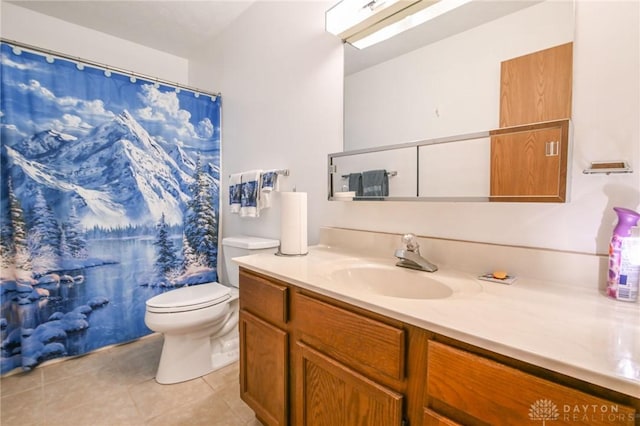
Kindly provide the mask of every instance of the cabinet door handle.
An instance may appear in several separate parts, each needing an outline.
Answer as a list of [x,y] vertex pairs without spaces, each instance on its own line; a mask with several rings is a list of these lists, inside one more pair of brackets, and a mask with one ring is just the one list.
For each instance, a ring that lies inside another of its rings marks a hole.
[[559,141],[549,141],[545,143],[545,156],[558,156],[559,154]]

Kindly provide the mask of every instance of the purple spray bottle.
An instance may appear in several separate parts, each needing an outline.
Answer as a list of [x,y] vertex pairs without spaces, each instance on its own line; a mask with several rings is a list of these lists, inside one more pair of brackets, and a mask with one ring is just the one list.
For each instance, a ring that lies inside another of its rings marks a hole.
[[607,295],[619,300],[631,301],[635,301],[637,297],[638,287],[638,272],[639,266],[626,262],[626,257],[623,252],[625,249],[625,239],[631,237],[631,233],[632,227],[637,226],[640,219],[640,213],[634,211],[629,209],[618,207],[613,207],[618,217],[618,223],[614,229],[609,248],[609,268],[607,286]]

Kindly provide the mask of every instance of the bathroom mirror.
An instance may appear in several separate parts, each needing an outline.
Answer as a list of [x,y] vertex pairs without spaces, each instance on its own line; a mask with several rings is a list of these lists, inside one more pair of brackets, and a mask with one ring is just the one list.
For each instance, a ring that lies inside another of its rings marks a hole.
[[[504,126],[500,121],[501,62],[573,41],[574,32],[574,5],[572,1],[498,1],[474,0],[455,11],[361,51],[345,43],[344,117],[344,156],[333,157],[338,164],[348,162],[350,168],[361,170],[380,168],[398,173],[390,181],[390,199],[451,199],[465,201],[488,201],[487,194],[476,197],[479,187],[470,192],[468,185],[453,187],[458,175],[455,166],[435,158],[474,158],[473,168],[484,173],[491,167],[486,148],[491,143],[490,138],[481,143],[462,141],[455,135],[488,134],[487,129],[498,129]],[[410,187],[401,182],[402,191],[393,191],[392,180],[404,176],[417,179],[419,174],[431,173],[429,180],[433,188],[439,188],[435,195],[415,192],[416,182]],[[439,148],[423,148],[420,156],[417,150],[409,160],[405,151],[394,152],[405,144],[436,140]],[[334,180],[330,195],[345,188]],[[533,193],[526,201],[537,201]],[[365,151],[376,149],[377,154]],[[388,161],[383,161],[378,157],[386,157]],[[545,195],[540,200],[549,201]]]

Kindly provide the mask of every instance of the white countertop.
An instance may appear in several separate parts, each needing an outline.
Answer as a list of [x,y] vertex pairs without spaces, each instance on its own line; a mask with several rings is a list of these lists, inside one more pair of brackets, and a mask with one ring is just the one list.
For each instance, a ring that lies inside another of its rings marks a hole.
[[519,278],[512,286],[478,280],[473,274],[444,269],[433,273],[417,272],[446,283],[463,280],[475,290],[456,292],[450,297],[442,299],[409,299],[381,296],[350,286],[349,282],[337,280],[330,273],[338,268],[362,262],[394,266],[396,259],[363,257],[354,252],[319,245],[311,247],[307,256],[286,257],[265,253],[235,258],[236,263],[248,269],[266,274],[298,286],[440,334],[623,393],[640,399],[640,304],[612,300],[594,290],[582,289],[543,281]]

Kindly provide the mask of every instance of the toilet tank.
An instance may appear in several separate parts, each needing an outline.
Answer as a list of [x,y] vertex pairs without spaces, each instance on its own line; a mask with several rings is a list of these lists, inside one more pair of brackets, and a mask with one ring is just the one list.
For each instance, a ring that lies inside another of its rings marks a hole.
[[222,283],[234,287],[238,287],[239,283],[239,266],[231,259],[237,257],[266,252],[275,253],[280,243],[279,240],[248,236],[223,237],[222,246],[224,262],[224,272],[222,277]]

